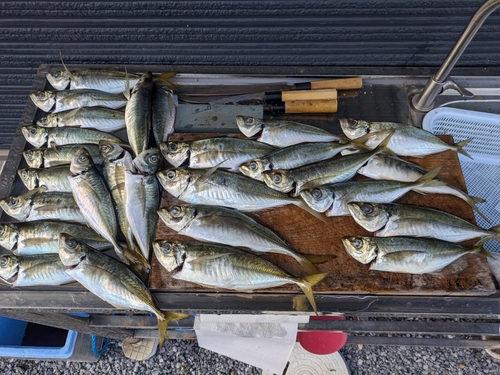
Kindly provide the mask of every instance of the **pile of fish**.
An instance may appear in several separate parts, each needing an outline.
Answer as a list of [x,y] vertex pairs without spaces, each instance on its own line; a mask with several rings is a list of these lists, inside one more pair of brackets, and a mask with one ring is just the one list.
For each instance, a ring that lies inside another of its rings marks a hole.
[[[465,201],[474,209],[483,200],[469,195],[437,178],[440,168],[428,171],[398,156],[422,156],[449,150],[468,155],[463,149],[468,140],[450,146],[434,135],[409,125],[340,119],[344,137],[309,125],[290,121],[265,120],[237,115],[235,121],[245,137],[216,137],[183,142],[168,140],[173,131],[178,100],[168,79],[172,74],[153,75],[150,71],[140,75],[112,70],[62,71],[48,74],[47,79],[55,90],[32,93],[30,98],[42,110],[49,113],[36,121],[36,125],[23,127],[21,132],[32,147],[23,152],[28,168],[18,169],[18,176],[29,191],[0,201],[0,207],[17,221],[0,223],[0,245],[14,254],[0,256],[0,277],[13,286],[40,285],[58,285],[75,281],[118,308],[146,311],[157,316],[161,343],[167,323],[185,315],[159,311],[144,283],[150,270],[151,252],[174,278],[208,287],[246,292],[289,284],[298,285],[317,313],[312,287],[328,276],[315,266],[333,259],[334,255],[302,255],[276,233],[246,214],[292,204],[325,223],[331,217],[351,215],[357,223],[367,230],[376,233],[374,237],[348,236],[342,240],[348,253],[363,264],[373,261],[372,270],[408,273],[437,272],[464,254],[484,254],[482,243],[488,239],[500,239],[500,225],[486,230],[450,214],[424,207],[396,205],[392,203],[410,191],[428,194],[451,194]],[[299,263],[308,273],[303,277],[294,276],[260,256],[269,253],[281,254]],[[155,240],[158,218],[178,234],[190,237],[193,241]],[[185,203],[160,208],[161,188]],[[455,243],[475,238],[483,238],[476,246],[464,247]],[[114,249],[117,259],[101,252]],[[367,180],[352,180],[357,174],[367,176]]]

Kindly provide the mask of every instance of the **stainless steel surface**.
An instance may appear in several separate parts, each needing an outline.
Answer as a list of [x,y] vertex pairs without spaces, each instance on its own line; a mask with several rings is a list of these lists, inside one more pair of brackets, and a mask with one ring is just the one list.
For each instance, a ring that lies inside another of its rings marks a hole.
[[421,92],[413,97],[411,102],[416,110],[420,111],[427,112],[434,107],[433,102],[437,95],[447,86],[453,86],[462,94],[468,94],[457,87],[455,82],[449,78],[449,74],[466,48],[486,19],[500,4],[500,0],[488,0],[478,9],[476,13],[471,19],[468,25],[457,42],[444,61],[437,73],[431,77]]

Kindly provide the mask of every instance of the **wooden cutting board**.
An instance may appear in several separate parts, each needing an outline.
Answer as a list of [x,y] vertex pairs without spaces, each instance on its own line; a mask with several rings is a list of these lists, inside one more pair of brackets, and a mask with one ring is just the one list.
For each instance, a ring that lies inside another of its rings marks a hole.
[[[467,254],[447,267],[439,274],[414,275],[373,271],[369,271],[369,264],[365,265],[358,262],[345,251],[341,240],[343,236],[364,235],[372,235],[361,227],[350,217],[330,217],[325,224],[305,211],[293,205],[248,214],[253,218],[274,231],[289,243],[292,248],[303,254],[332,254],[337,256],[327,263],[317,265],[319,271],[329,273],[328,277],[314,287],[315,294],[387,294],[410,295],[468,295],[473,296],[493,294],[496,290],[485,256]],[[395,202],[405,204],[412,204],[433,207],[454,214],[475,223],[473,212],[467,203],[454,196],[431,194],[424,195],[412,192]],[[456,153],[451,150],[422,158],[404,158],[420,165],[428,170],[444,165],[438,177],[466,192],[465,182]],[[205,288],[195,284],[173,279],[159,263],[153,253],[149,287],[153,290],[175,292],[215,292],[218,290]],[[263,256],[295,276],[305,276],[308,272],[290,257],[272,254]],[[192,240],[178,235],[159,220],[156,239]],[[262,289],[258,293],[302,293],[296,285],[290,284],[278,288]],[[171,140],[191,140],[219,136],[221,134],[184,134],[180,133],[171,135]],[[164,191],[161,207],[182,202]],[[443,140],[451,144],[453,141],[451,136],[441,136]],[[476,241],[473,240],[463,244],[470,245]],[[364,178],[358,175],[356,179]]]

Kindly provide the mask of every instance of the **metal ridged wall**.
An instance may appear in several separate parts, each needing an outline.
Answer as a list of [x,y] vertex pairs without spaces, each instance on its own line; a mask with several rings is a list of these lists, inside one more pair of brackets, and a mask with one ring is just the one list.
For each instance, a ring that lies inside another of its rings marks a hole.
[[[98,63],[127,64],[269,66],[395,66],[438,66],[459,36],[472,15],[484,1],[480,0],[403,1],[399,0],[293,1],[180,1],[170,2],[138,1],[134,2],[102,1],[95,2],[25,1],[0,2],[0,127],[1,133],[0,148],[9,147],[15,132],[37,68],[41,63],[58,63],[60,50],[67,64]],[[459,61],[459,66],[500,66],[500,11],[490,16]]]

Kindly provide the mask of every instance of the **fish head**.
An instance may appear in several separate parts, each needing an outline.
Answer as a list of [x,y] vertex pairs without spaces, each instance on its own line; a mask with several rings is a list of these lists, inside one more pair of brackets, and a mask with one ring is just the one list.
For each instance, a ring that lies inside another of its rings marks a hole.
[[345,135],[350,139],[355,139],[361,137],[370,132],[370,125],[367,121],[350,118],[341,118],[340,123],[341,127]]
[[249,116],[245,116],[237,115],[236,118],[236,122],[239,129],[246,137],[251,137],[255,135],[262,130],[264,125],[261,119]]
[[366,264],[370,262],[377,257],[377,252],[378,248],[376,244],[371,237],[355,236],[350,237],[344,237],[342,240],[345,248],[349,255],[361,263]]
[[54,72],[50,72],[46,74],[46,77],[49,82],[54,89],[59,90],[63,90],[67,87],[70,82],[70,77],[67,71],[56,71]]
[[59,118],[58,114],[47,114],[49,115],[43,117],[36,121],[36,125],[42,127],[58,127],[59,125]]
[[52,91],[37,91],[30,93],[30,97],[34,104],[43,111],[45,112],[49,112],[56,102],[56,94]]
[[124,151],[124,150],[120,145],[116,143],[103,140],[99,140],[99,152],[103,160],[105,160],[109,162],[117,159],[121,156]]
[[46,128],[34,126],[25,126],[21,128],[24,136],[27,142],[28,142],[35,147],[39,148],[44,145],[47,141],[48,135],[48,131]]
[[182,168],[177,169],[173,168],[160,171],[156,174],[160,183],[165,190],[176,197],[179,197],[188,187],[195,179],[192,175],[189,170]]
[[153,242],[153,249],[158,260],[163,267],[169,272],[174,270],[183,264],[184,259],[181,250],[183,246],[180,242],[172,241],[161,240]]
[[328,210],[332,206],[334,202],[334,196],[330,190],[320,187],[310,189],[301,190],[300,195],[305,202],[314,210],[318,212],[324,212]]
[[178,232],[187,226],[196,216],[197,212],[195,206],[183,205],[173,205],[160,209],[158,212],[159,216],[168,227]]
[[39,168],[43,166],[44,154],[44,150],[39,150],[31,149],[23,152],[23,155],[26,162],[30,168]]
[[0,246],[1,246],[8,250],[12,250],[16,244],[17,242],[19,233],[17,228],[15,225],[6,223],[0,223]]
[[24,168],[17,171],[18,175],[23,183],[28,189],[28,190],[32,190],[36,188],[38,185],[38,173],[37,169],[31,168]]
[[254,179],[258,180],[263,181],[262,172],[273,169],[271,164],[268,159],[262,158],[257,158],[251,160],[244,163],[239,166],[239,171],[243,174]]
[[266,171],[261,174],[263,180],[267,186],[275,190],[286,193],[292,191],[295,185],[295,180],[289,172],[290,171],[277,169],[275,170]]
[[138,169],[140,173],[148,175],[154,174],[158,169],[160,165],[162,159],[160,150],[157,148],[150,148],[152,149],[147,149],[142,152],[138,155],[136,157],[133,161],[133,165]]
[[30,204],[31,204],[31,197],[15,196],[11,196],[13,197],[8,197],[0,200],[0,208],[4,210],[8,215],[17,219],[18,220],[25,220],[28,216],[30,212],[31,208]]
[[6,281],[17,275],[19,268],[19,261],[18,257],[12,254],[6,254],[1,256],[0,257],[0,277]]
[[185,161],[189,159],[190,155],[190,147],[188,143],[184,142],[178,142],[170,141],[165,143],[160,144],[160,148],[162,153],[165,158],[172,166],[176,167],[180,167]]
[[70,168],[71,173],[75,174],[80,174],[89,171],[93,166],[93,162],[92,158],[87,150],[83,147],[76,152],[71,161]]
[[386,225],[389,219],[389,213],[384,209],[382,205],[370,203],[362,202],[348,202],[348,207],[349,211],[356,222],[368,231],[372,232],[376,231],[380,229]]
[[72,236],[65,233],[60,233],[59,239],[58,252],[62,263],[67,267],[75,267],[84,259],[88,252],[88,250]]

